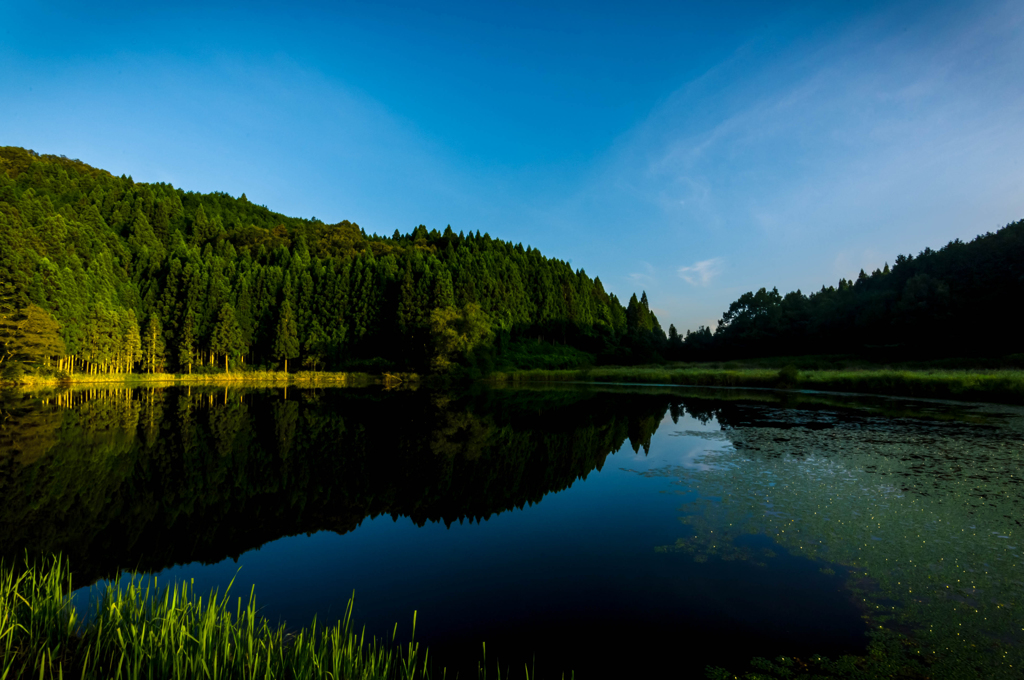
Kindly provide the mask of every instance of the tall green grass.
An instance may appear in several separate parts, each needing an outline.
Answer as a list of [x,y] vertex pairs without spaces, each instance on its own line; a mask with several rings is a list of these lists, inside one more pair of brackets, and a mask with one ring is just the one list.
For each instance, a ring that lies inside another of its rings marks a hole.
[[189,582],[162,589],[137,577],[109,582],[90,616],[81,618],[71,596],[71,575],[67,563],[56,557],[41,566],[28,566],[20,572],[0,563],[0,680],[20,678],[64,678],[132,680],[175,678],[276,678],[300,680],[319,678],[363,680],[428,678],[428,652],[413,641],[403,645],[371,638],[353,630],[351,599],[343,619],[332,626],[319,627],[317,622],[293,635],[260,615],[251,592],[246,600],[213,593],[203,598]]

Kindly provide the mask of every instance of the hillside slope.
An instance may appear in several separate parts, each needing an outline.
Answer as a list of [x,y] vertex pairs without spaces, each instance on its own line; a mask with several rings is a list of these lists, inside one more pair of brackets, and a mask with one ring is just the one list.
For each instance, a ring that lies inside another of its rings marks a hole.
[[457,364],[482,369],[557,345],[555,355],[625,362],[650,358],[665,337],[643,294],[624,305],[597,280],[533,249],[480,234],[418,229],[388,238],[369,235],[348,220],[335,224],[283,216],[240,197],[186,192],[170,185],[138,183],[63,157],[43,156],[15,147],[0,147],[0,338],[10,359],[47,364],[64,371],[199,370],[245,365],[279,366],[285,360],[313,368],[366,367],[445,370]]

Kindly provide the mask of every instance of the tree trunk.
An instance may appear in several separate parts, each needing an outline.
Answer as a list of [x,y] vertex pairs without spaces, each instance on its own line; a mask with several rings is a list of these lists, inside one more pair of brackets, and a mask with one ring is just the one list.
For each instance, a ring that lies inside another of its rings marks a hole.
[[287,363],[288,365],[288,360],[286,357],[284,360],[284,372],[286,373],[288,372],[288,368]]
[[225,354],[225,372],[228,373],[229,373],[228,362],[228,354]]

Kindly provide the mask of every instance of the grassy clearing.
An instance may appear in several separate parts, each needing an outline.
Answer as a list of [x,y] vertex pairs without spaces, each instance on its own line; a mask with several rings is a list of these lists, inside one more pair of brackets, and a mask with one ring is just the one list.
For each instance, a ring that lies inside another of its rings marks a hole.
[[407,644],[369,639],[352,629],[352,601],[342,622],[319,629],[316,623],[296,633],[288,633],[283,626],[272,627],[259,613],[251,592],[247,600],[212,593],[206,598],[197,595],[188,583],[157,591],[136,578],[107,585],[92,617],[84,624],[71,598],[71,575],[66,563],[55,557],[50,563],[17,573],[6,564],[0,567],[0,678],[110,678],[121,680],[148,678],[256,678],[410,679],[428,677],[428,652],[413,641]]
[[506,367],[511,370],[552,369],[577,369],[593,365],[595,361],[595,356],[572,347],[533,340],[522,340],[509,344],[498,360],[499,367]]
[[581,381],[683,385],[696,386],[799,389],[1017,404],[1024,404],[1024,369],[961,370],[923,369],[916,370],[880,367],[870,367],[835,370],[799,370],[790,364],[779,369],[752,367],[732,368],[686,364],[639,367],[604,367],[581,370],[536,370],[492,374],[490,381],[511,383]]

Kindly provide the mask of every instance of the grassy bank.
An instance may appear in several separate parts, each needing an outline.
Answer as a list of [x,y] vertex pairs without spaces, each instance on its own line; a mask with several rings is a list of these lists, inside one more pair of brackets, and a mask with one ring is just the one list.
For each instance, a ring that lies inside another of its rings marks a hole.
[[352,372],[318,372],[304,371],[293,373],[278,371],[237,371],[229,373],[203,373],[183,374],[153,373],[74,374],[68,377],[25,375],[4,384],[32,388],[65,385],[111,385],[135,387],[139,386],[177,384],[182,385],[216,385],[237,386],[260,385],[308,385],[357,386],[381,383],[390,384],[413,383],[420,381],[420,376],[411,373],[375,374]]
[[489,376],[491,381],[507,383],[581,381],[724,387],[746,387],[828,391],[1017,404],[1024,404],[1024,370],[1012,369],[970,370],[912,369],[877,367],[852,368],[837,370],[799,370],[792,366],[779,368],[706,366],[697,364],[640,367],[604,367],[580,370],[539,370],[498,373]]
[[294,634],[269,624],[259,613],[251,593],[246,601],[214,594],[201,598],[187,583],[156,592],[135,579],[129,583],[108,585],[87,624],[70,599],[71,579],[67,565],[55,559],[42,567],[30,568],[17,575],[7,564],[0,567],[0,678],[108,678],[131,680],[142,678],[261,678],[408,679],[428,677],[428,652],[413,641],[406,644],[370,639],[353,630],[351,600],[344,619],[328,627],[313,625]]

